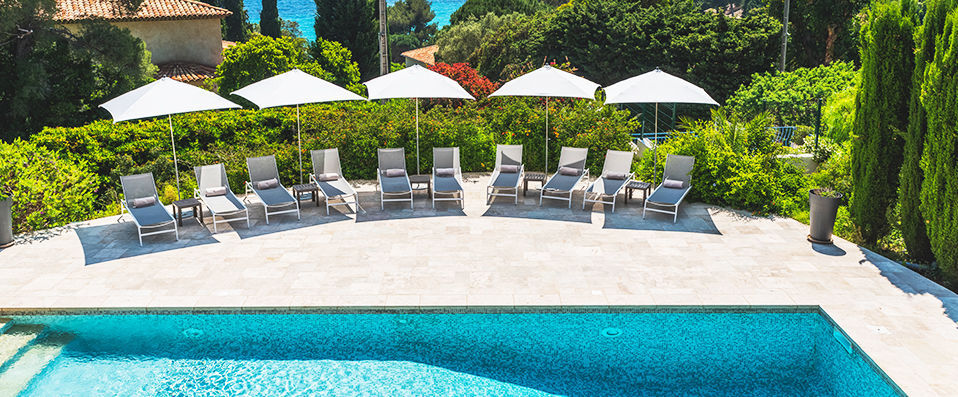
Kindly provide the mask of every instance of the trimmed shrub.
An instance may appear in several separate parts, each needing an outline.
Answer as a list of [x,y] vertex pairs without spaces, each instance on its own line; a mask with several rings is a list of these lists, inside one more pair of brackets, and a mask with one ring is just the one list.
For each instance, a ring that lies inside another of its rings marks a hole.
[[849,210],[865,242],[874,244],[889,231],[889,213],[895,202],[902,158],[903,144],[901,136],[907,127],[909,94],[912,74],[914,70],[913,34],[914,26],[909,11],[898,1],[888,1],[874,4],[869,11],[868,21],[864,23],[861,34],[861,84],[857,92],[852,153],[852,174],[854,183],[849,205]]
[[518,13],[530,15],[550,8],[546,3],[541,0],[466,0],[450,17],[450,24],[455,25],[473,18],[481,17],[490,13],[501,15],[513,13]]
[[478,100],[485,98],[490,94],[500,87],[501,84],[494,83],[487,78],[479,74],[477,70],[470,67],[468,63],[458,63],[454,64],[438,63],[428,68],[434,71],[455,80],[464,88]]
[[0,142],[0,197],[13,197],[13,226],[15,234],[49,228],[87,219],[94,213],[94,194],[96,193],[97,179],[88,169],[84,162],[77,163],[60,157],[56,153],[30,142],[16,140],[11,144]]

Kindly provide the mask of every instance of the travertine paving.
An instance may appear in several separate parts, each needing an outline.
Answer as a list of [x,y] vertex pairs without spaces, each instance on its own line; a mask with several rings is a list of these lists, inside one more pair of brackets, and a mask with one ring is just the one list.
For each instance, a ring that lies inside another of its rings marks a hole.
[[617,205],[615,214],[596,205],[591,212],[581,210],[581,193],[576,195],[572,210],[554,200],[537,207],[538,191],[533,189],[517,207],[504,197],[487,206],[483,197],[487,176],[470,176],[464,211],[448,201],[432,209],[425,192],[416,194],[415,211],[401,204],[388,204],[382,212],[373,185],[363,184],[361,201],[366,212],[335,212],[327,217],[324,208],[305,203],[301,222],[293,216],[276,217],[266,226],[260,204],[252,204],[253,228],[247,229],[241,221],[216,233],[192,220],[185,220],[178,243],[169,235],[145,237],[145,246],[138,246],[134,225],[111,217],[20,238],[21,243],[0,253],[0,311],[52,308],[183,308],[520,306],[717,305],[820,305],[909,395],[958,395],[958,296],[891,261],[839,239],[834,246],[814,246],[805,241],[808,227],[789,219],[754,217],[708,205],[692,204],[684,208],[676,225],[664,214],[641,215],[641,192],[627,205]]

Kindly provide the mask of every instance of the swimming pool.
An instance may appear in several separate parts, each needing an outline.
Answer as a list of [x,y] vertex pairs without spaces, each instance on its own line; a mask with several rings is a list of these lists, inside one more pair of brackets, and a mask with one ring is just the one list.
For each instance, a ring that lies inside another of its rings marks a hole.
[[[570,309],[546,313],[529,311],[452,313],[447,311],[327,313],[96,314],[12,316],[13,327],[44,327],[35,345],[43,345],[45,339],[61,341],[62,351],[48,352],[49,363],[26,383],[20,396],[207,395],[488,395],[493,396],[695,395],[726,396],[805,395],[884,396],[902,394],[818,308],[706,309],[647,308],[597,312]],[[0,380],[7,379],[15,364],[0,366]]]

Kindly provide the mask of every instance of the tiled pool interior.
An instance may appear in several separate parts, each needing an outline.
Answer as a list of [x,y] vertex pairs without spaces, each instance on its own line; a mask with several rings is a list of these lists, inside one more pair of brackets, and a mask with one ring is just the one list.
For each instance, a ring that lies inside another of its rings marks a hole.
[[[819,310],[790,310],[690,311],[664,310],[579,312],[463,312],[434,311],[343,313],[119,314],[11,316],[13,325],[43,324],[42,338],[73,336],[57,357],[29,381],[19,396],[208,395],[365,395],[614,396],[670,396],[679,395],[746,396],[791,395],[890,396],[902,394]],[[0,367],[0,380],[11,367],[9,362]]]

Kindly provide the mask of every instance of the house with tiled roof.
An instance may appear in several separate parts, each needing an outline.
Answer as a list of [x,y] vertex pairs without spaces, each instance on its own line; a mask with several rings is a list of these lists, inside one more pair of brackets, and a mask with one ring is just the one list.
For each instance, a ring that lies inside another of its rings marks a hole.
[[400,55],[404,57],[406,67],[415,65],[426,66],[431,66],[435,64],[435,55],[438,49],[438,45],[431,45],[429,46],[410,50],[401,53]]
[[79,30],[81,21],[97,19],[107,21],[116,26],[128,29],[132,35],[143,40],[152,57],[152,62],[159,67],[159,75],[191,83],[198,83],[212,76],[216,66],[222,61],[222,52],[225,46],[221,33],[221,20],[232,14],[228,10],[193,0],[142,0],[136,7],[130,6],[136,2],[118,0],[57,0],[57,11],[53,19],[71,31]]

